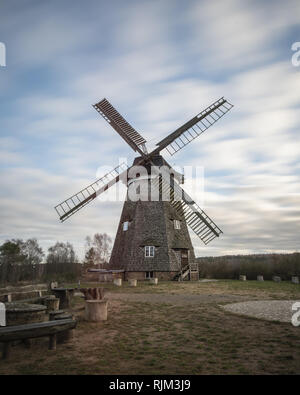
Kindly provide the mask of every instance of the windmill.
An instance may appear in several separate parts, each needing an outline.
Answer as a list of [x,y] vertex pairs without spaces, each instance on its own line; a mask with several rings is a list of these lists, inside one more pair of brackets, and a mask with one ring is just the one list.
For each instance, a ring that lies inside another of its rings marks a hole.
[[[120,114],[105,98],[93,106],[98,112],[116,131],[139,156],[134,161],[131,167],[121,164],[108,173],[77,193],[60,203],[55,208],[62,223],[116,183],[122,181],[135,191],[139,190],[145,183],[150,185],[150,190],[158,191],[158,199],[131,199],[128,190],[110,260],[109,268],[124,271],[126,279],[133,278],[142,279],[155,276],[164,279],[177,279],[192,278],[192,273],[195,268],[193,247],[189,236],[188,227],[192,229],[204,244],[208,244],[223,232],[214,222],[180,186],[183,182],[182,176],[173,169],[160,154],[164,149],[172,156],[191,142],[214,124],[234,106],[222,97],[213,103],[165,138],[156,144],[156,148],[149,153],[146,147],[146,141]],[[146,168],[146,177],[131,171],[137,168]],[[166,195],[169,199],[162,199]]]

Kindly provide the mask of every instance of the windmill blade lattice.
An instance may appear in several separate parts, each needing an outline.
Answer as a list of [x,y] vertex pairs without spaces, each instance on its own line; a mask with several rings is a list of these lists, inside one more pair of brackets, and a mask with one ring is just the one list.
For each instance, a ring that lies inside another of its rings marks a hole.
[[166,149],[170,155],[173,155],[192,141],[199,136],[206,130],[210,127],[222,117],[234,106],[222,97],[197,115],[174,132],[158,143],[158,147],[155,151]]
[[146,140],[126,121],[116,109],[112,106],[108,100],[104,98],[104,99],[92,106],[99,112],[99,113],[117,132],[131,147],[135,151],[145,154],[147,153],[145,144]]
[[78,211],[85,206],[99,195],[104,192],[113,185],[119,181],[127,176],[127,171],[128,167],[124,162],[111,171],[88,186],[56,206],[55,205],[55,209],[60,217],[61,222],[63,222]]
[[178,184],[174,179],[170,180],[170,176],[163,171],[154,166],[153,169],[157,176],[153,182],[153,186],[159,188],[163,196],[167,196],[170,195],[170,203],[180,215],[184,216],[186,222],[189,226],[206,245],[223,232],[215,223],[193,200]]

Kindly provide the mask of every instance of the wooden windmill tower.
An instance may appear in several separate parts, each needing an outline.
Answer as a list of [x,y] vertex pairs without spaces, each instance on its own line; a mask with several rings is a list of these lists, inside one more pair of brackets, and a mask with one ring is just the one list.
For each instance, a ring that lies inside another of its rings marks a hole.
[[105,98],[93,106],[139,156],[135,159],[131,168],[124,164],[119,165],[112,171],[56,206],[55,208],[62,222],[82,208],[117,182],[122,181],[128,185],[128,190],[114,244],[109,265],[109,269],[123,270],[125,279],[132,278],[143,279],[154,276],[163,279],[177,279],[192,278],[193,272],[194,252],[188,230],[188,225],[206,245],[223,232],[214,222],[193,200],[180,186],[183,182],[183,178],[179,173],[175,172],[160,154],[165,148],[171,156],[200,135],[228,112],[234,106],[222,97],[205,109],[157,144],[157,148],[148,154],[146,147],[146,141],[119,113]]

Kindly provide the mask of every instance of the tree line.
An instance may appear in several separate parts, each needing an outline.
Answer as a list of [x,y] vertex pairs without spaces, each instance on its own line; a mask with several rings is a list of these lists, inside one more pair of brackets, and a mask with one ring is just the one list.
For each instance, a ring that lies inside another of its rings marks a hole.
[[106,233],[102,234],[96,233],[93,237],[87,236],[85,240],[85,255],[84,260],[80,262],[71,243],[67,242],[66,243],[57,241],[54,245],[48,248],[46,255],[36,238],[31,238],[26,240],[16,239],[6,240],[0,247],[0,283],[16,283],[22,281],[34,281],[58,279],[63,279],[67,281],[75,280],[80,277],[82,269],[95,266],[100,268],[105,266],[109,260],[112,240]]
[[238,279],[240,275],[246,275],[248,280],[256,280],[258,275],[263,275],[265,280],[271,280],[273,276],[280,276],[284,280],[290,280],[292,276],[300,276],[300,253],[296,252],[295,253],[285,254],[263,254],[241,255],[235,255],[216,257],[204,257],[195,259],[198,263],[200,277],[222,279]]

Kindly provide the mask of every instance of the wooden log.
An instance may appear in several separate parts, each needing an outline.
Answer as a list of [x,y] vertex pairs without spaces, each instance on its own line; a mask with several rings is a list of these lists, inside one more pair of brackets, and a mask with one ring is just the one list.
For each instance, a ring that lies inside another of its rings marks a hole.
[[85,303],[85,319],[90,322],[98,322],[107,320],[107,311],[108,301],[104,299],[100,300],[86,300]]

